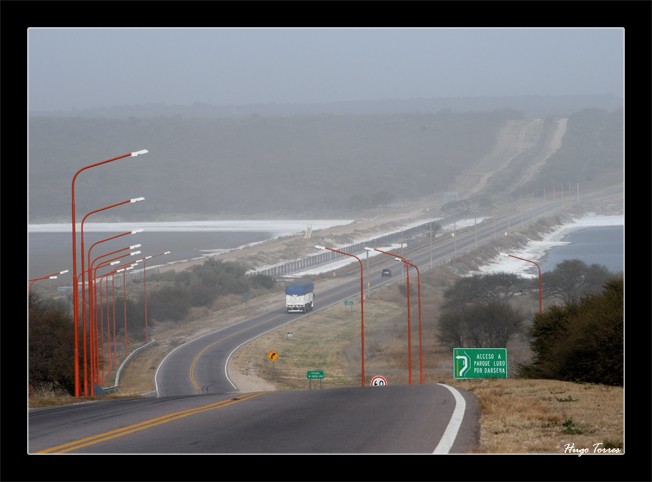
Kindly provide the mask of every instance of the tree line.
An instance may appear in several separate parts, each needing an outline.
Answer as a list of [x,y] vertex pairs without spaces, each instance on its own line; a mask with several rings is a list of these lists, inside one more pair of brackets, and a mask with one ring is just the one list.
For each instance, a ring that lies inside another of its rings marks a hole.
[[[533,323],[524,330],[524,322],[528,317],[511,303],[516,296],[538,296],[538,281],[527,280],[510,273],[479,275],[462,278],[444,292],[445,301],[438,322],[438,341],[450,347],[503,347],[519,333],[527,336],[534,356],[530,363],[519,366],[517,377],[555,379],[616,385],[623,385],[623,338],[624,288],[622,274],[613,274],[600,265],[590,265],[578,260],[568,260],[561,263],[552,271],[544,274],[544,296],[549,303],[543,313],[534,315]],[[147,278],[151,325],[165,321],[184,322],[192,306],[210,306],[218,297],[236,294],[243,295],[243,300],[274,288],[276,281],[265,275],[248,276],[245,266],[237,262],[223,262],[209,259],[202,264],[184,271],[153,274]],[[73,321],[70,306],[64,301],[43,299],[32,293],[29,302],[29,382],[32,389],[74,394],[73,353]],[[126,302],[128,333],[135,340],[144,340],[143,307],[143,294],[130,287],[129,291],[136,293],[127,300],[117,296],[116,303],[120,306]],[[115,311],[116,326],[123,327],[123,309]]]
[[[169,321],[180,323],[185,322],[192,307],[209,306],[221,297],[236,294],[243,296],[243,300],[262,292],[272,290],[275,282],[271,277],[264,275],[247,275],[247,266],[238,262],[225,262],[209,259],[200,265],[178,272],[174,271],[148,274],[147,283],[147,302],[145,296],[143,279],[130,278],[127,290],[119,289],[107,301],[105,296],[98,308],[98,313],[106,313],[106,321],[110,318],[114,321],[116,336],[114,342],[124,351],[123,341],[126,330],[131,347],[146,340],[144,319],[145,302],[148,308],[148,328],[155,328],[158,323]],[[29,301],[29,382],[31,389],[70,394],[74,394],[74,358],[73,345],[74,326],[72,309],[69,303],[61,300],[45,299],[31,293]],[[79,340],[83,339],[80,326]],[[128,296],[123,296],[125,290]]]
[[532,362],[518,365],[516,377],[542,378],[616,385],[623,385],[624,324],[624,287],[622,273],[615,274],[598,264],[589,265],[579,260],[565,260],[553,270],[542,275],[542,297],[549,302],[545,310],[534,315],[532,324],[524,328],[525,315],[510,302],[517,295],[539,296],[538,280],[525,280],[511,273],[488,274],[462,278],[444,293],[445,300],[438,322],[438,340],[449,347],[502,348],[517,335],[524,334],[528,340],[533,354]]

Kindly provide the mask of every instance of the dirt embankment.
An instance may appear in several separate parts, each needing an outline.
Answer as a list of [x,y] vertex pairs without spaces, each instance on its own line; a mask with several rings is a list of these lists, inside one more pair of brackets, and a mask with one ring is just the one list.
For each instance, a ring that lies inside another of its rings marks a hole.
[[467,198],[480,193],[486,188],[492,177],[508,169],[519,173],[508,190],[511,191],[530,180],[543,165],[547,159],[559,149],[566,130],[567,118],[560,118],[549,123],[542,119],[513,120],[507,122],[500,132],[493,149],[485,156],[481,158],[471,167],[463,172],[456,180],[456,189],[460,199]]

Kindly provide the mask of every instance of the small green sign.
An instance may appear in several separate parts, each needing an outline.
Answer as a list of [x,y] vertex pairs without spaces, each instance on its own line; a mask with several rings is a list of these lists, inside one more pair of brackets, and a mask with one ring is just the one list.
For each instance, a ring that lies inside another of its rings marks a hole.
[[454,379],[460,379],[483,378],[507,378],[507,348],[453,348],[453,363]]
[[307,371],[307,379],[324,379],[324,372],[321,370],[311,370]]
[[351,300],[345,300],[344,303],[347,306],[352,306],[354,302]]

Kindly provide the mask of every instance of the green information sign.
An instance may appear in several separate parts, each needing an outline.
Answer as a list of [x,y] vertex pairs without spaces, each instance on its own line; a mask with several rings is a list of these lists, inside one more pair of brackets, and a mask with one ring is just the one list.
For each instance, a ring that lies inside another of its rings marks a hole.
[[324,372],[321,370],[311,370],[307,371],[307,379],[324,379]]
[[490,378],[507,378],[507,348],[453,348],[453,370],[455,379]]

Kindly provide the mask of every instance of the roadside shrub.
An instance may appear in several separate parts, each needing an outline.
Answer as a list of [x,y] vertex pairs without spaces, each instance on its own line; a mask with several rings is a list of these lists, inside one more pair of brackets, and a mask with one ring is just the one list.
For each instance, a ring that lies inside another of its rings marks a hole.
[[172,287],[164,286],[153,292],[149,297],[148,307],[152,318],[158,321],[167,320],[178,321],[184,318],[188,312],[191,306],[191,299],[189,290],[182,287]]
[[43,300],[32,294],[29,305],[29,383],[32,389],[37,391],[42,390],[53,392],[64,391],[70,394],[74,394],[74,329],[73,318],[68,307],[63,303]]
[[623,366],[624,345],[623,316],[624,287],[622,277],[606,282],[602,293],[585,295],[578,303],[571,303],[562,307],[552,306],[541,315],[537,315],[530,331],[532,341],[531,346],[534,356],[533,363],[520,365],[518,371],[520,376],[527,378],[543,378],[590,383],[622,386],[624,377]]

